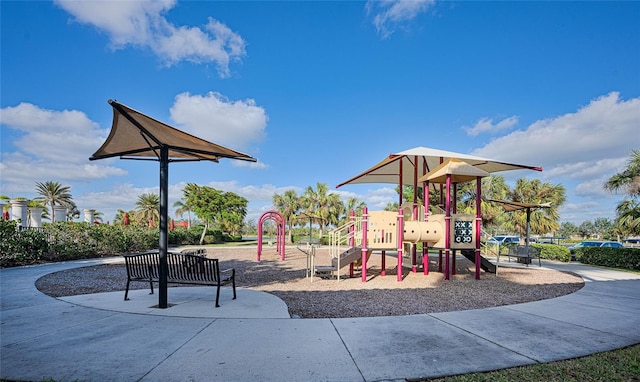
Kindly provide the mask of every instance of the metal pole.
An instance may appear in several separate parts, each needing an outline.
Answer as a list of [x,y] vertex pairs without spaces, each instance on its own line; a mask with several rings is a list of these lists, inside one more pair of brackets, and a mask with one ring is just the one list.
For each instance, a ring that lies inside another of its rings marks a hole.
[[[367,275],[366,273],[368,248],[367,250],[367,241],[368,219],[369,215],[368,214],[368,208],[364,206],[362,216],[362,233],[361,256],[362,269],[361,274],[361,281],[366,282]],[[339,275],[339,269],[338,272]]]
[[169,162],[168,147],[162,146],[160,150],[161,157],[160,160],[160,211],[159,234],[159,299],[158,308],[168,308],[167,295],[167,275],[168,263],[167,259],[168,239],[167,229],[168,227],[168,166]]

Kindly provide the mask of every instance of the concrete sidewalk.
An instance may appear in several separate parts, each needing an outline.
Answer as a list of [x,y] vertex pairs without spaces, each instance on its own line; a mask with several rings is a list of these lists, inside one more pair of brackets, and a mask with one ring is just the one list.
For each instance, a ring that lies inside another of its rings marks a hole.
[[640,276],[574,264],[544,262],[542,266],[578,273],[586,280],[585,288],[575,293],[554,299],[495,308],[411,316],[329,319],[290,319],[284,302],[268,293],[239,288],[237,300],[231,300],[231,292],[223,288],[220,308],[215,308],[210,296],[204,297],[202,288],[170,288],[168,294],[171,307],[166,309],[149,308],[157,303],[157,296],[144,291],[133,291],[130,301],[123,301],[123,292],[68,297],[57,299],[41,294],[33,285],[39,277],[55,271],[120,260],[102,259],[6,269],[0,270],[0,341],[1,347],[0,378],[12,380],[106,381],[403,381],[407,378],[432,377],[490,370],[577,357],[640,343]]

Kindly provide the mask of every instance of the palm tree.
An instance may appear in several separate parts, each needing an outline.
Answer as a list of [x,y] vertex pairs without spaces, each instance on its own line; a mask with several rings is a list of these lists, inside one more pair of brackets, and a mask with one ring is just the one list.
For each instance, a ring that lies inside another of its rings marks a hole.
[[76,206],[73,202],[71,193],[70,192],[70,186],[62,186],[59,182],[47,181],[45,182],[36,182],[36,187],[38,194],[40,194],[45,203],[50,205],[50,216],[51,222],[55,222],[54,207],[57,204],[63,206]]
[[337,220],[337,216],[343,213],[342,209],[344,206],[337,195],[338,194],[328,193],[328,185],[318,182],[317,185],[317,189],[315,190],[310,186],[307,187],[302,198],[306,210],[305,211],[308,216],[313,216],[319,225],[320,227],[319,233],[322,238],[324,227]]
[[605,183],[604,187],[611,192],[617,192],[624,189],[626,196],[618,205],[616,209],[617,216],[615,224],[621,231],[629,235],[636,235],[640,234],[640,204],[638,200],[640,196],[640,150],[633,150],[628,161],[627,166],[623,171],[614,175]]
[[[518,202],[537,204],[550,203],[550,207],[533,210],[530,217],[530,227],[531,233],[538,234],[544,234],[555,231],[559,229],[559,218],[558,207],[562,205],[566,199],[564,186],[559,184],[553,185],[547,182],[542,183],[538,178],[530,181],[524,178],[521,178],[516,181],[515,187],[509,192],[508,196],[510,200]],[[509,213],[508,225],[515,231],[521,234],[526,234],[526,213]]]
[[288,227],[288,242],[292,243],[292,226],[297,223],[296,216],[300,210],[301,206],[301,201],[297,194],[294,190],[288,190],[282,195],[274,194],[273,201],[274,206],[278,212],[282,214]]
[[632,150],[627,166],[623,171],[612,176],[605,184],[605,189],[606,189],[612,192],[616,192],[622,190],[626,193],[628,197],[633,198],[640,196],[640,149],[636,150]]
[[185,212],[186,212],[188,216],[187,228],[188,230],[191,226],[191,208],[188,204],[186,200],[183,197],[182,199],[173,203],[173,207],[177,208],[175,211],[176,216],[181,218]]
[[354,211],[356,215],[361,215],[363,210],[366,205],[365,203],[360,201],[354,197],[348,197],[346,201],[343,206],[343,213],[338,221],[340,225],[345,224],[348,222],[350,211]]
[[[507,196],[509,189],[503,176],[490,176],[482,179],[481,187],[482,197],[483,200],[504,200]],[[458,211],[463,213],[476,214],[476,209],[477,191],[475,182],[467,182],[459,186],[458,195]],[[508,218],[504,211],[503,207],[495,203],[486,202],[482,204],[482,225],[487,228],[492,227],[499,227],[503,225]]]
[[137,208],[135,213],[136,215],[136,220],[149,221],[154,227],[156,221],[159,220],[159,208],[160,206],[159,195],[154,193],[144,193],[139,195],[136,204]]
[[103,221],[103,212],[98,211],[94,211],[93,213],[93,217],[94,221],[96,221],[102,223]]

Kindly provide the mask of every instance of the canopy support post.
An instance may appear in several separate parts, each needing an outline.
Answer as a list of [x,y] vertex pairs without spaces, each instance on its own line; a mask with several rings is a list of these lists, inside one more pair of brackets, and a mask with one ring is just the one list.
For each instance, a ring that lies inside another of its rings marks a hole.
[[167,146],[160,147],[160,211],[159,234],[159,299],[158,308],[168,308],[167,283],[167,275],[168,263],[167,259],[168,243],[167,221],[168,219],[168,175],[169,155]]

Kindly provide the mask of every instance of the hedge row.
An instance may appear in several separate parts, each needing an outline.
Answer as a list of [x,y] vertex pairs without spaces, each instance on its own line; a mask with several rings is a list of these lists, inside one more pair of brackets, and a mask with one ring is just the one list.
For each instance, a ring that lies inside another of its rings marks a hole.
[[[91,225],[87,223],[72,223],[60,222],[53,224],[45,224],[43,228],[33,229],[18,229],[16,221],[6,221],[0,219],[0,268],[33,264],[45,262],[52,262],[109,256],[158,248],[159,236],[159,230],[143,227],[115,225]],[[169,245],[198,245],[203,227],[199,226],[188,230],[180,229],[168,232]],[[205,244],[218,243],[232,239],[218,231],[209,231],[205,237]]]
[[584,264],[594,265],[640,271],[640,248],[611,248],[589,247],[583,247],[575,249],[576,260]]

